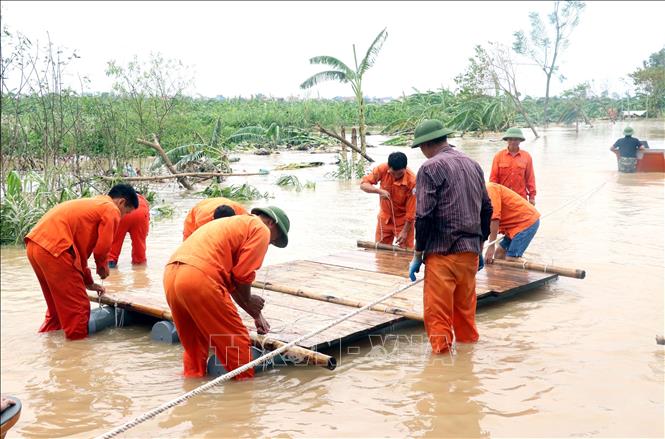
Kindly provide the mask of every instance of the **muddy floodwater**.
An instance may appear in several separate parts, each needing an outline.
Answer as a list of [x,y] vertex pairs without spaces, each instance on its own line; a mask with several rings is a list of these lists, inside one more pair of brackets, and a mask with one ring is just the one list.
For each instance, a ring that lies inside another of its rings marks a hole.
[[[459,345],[454,356],[430,356],[422,325],[399,331],[400,337],[389,341],[380,349],[363,340],[337,353],[339,365],[335,371],[312,367],[279,368],[259,375],[252,381],[226,383],[130,430],[124,437],[388,437],[664,437],[665,346],[656,345],[655,334],[664,334],[664,173],[618,174],[610,145],[621,135],[624,124],[599,123],[576,134],[572,129],[550,128],[537,140],[525,130],[528,140],[521,145],[533,155],[537,186],[537,207],[543,216],[540,228],[526,255],[530,259],[587,270],[586,280],[560,278],[553,283],[507,301],[480,309],[477,318],[480,340],[476,345]],[[1,259],[1,392],[15,395],[23,401],[22,417],[7,437],[89,437],[100,434],[207,381],[181,377],[181,346],[152,343],[147,326],[108,329],[85,340],[69,343],[61,332],[37,334],[47,306],[22,248],[4,247]],[[291,217],[290,243],[286,249],[270,248],[264,264],[314,257],[354,248],[357,239],[373,240],[379,197],[359,191],[359,182],[339,182],[325,175],[334,170],[334,154],[310,154],[302,152],[263,157],[244,155],[233,169],[248,172],[292,162],[323,161],[326,166],[230,180],[233,184],[246,181],[275,197],[267,202],[281,206]],[[173,185],[162,188],[158,197],[176,205],[174,218],[153,222],[148,239],[148,266],[131,268],[129,240],[125,243],[118,267],[103,284],[109,289],[161,291],[163,265],[181,241],[182,222],[189,208],[200,198],[184,194]],[[505,145],[498,139],[464,139],[451,141],[481,164],[488,179],[493,154]],[[632,122],[637,138],[648,140],[651,148],[665,148],[664,122]],[[380,146],[367,151],[380,164],[394,150],[404,151],[414,172],[424,160],[418,149]],[[302,183],[316,182],[315,190],[292,191],[280,188],[273,183],[282,174],[296,174]],[[379,144],[385,137],[369,136],[370,144]]]

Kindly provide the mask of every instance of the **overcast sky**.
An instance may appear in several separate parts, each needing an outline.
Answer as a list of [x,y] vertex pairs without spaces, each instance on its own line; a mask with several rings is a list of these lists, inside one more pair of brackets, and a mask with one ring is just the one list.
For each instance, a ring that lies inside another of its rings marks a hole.
[[[308,58],[318,55],[332,55],[351,65],[353,61],[352,44],[363,54],[380,30],[387,26],[389,35],[375,65],[365,76],[364,89],[367,96],[396,96],[412,93],[414,88],[421,90],[454,87],[453,78],[464,70],[475,46],[492,40],[511,45],[513,32],[520,29],[528,30],[529,11],[538,11],[544,16],[553,8],[551,2],[160,2],[25,2],[4,0],[1,5],[2,25],[14,32],[21,32],[33,40],[46,41],[46,31],[56,45],[75,50],[81,57],[71,69],[91,79],[89,91],[109,91],[112,82],[104,73],[109,59],[125,63],[136,55],[146,60],[151,52],[160,52],[167,58],[179,59],[192,68],[195,82],[190,94],[235,96],[261,93],[273,96],[349,96],[351,87],[327,82],[306,93],[299,89],[299,84],[322,67],[309,65]],[[561,72],[567,79],[553,82],[551,94],[555,95],[583,81],[592,81],[593,90],[625,93],[630,82],[627,76],[652,54],[665,46],[665,2],[607,2],[589,1],[572,36],[570,46],[562,55]],[[517,84],[525,94],[544,96],[545,75],[536,67],[522,65]]]

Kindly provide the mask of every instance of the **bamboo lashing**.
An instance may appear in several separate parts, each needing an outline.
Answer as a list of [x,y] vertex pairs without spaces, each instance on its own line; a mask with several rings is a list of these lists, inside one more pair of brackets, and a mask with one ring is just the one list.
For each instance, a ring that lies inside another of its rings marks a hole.
[[[366,303],[350,299],[308,291],[300,289],[277,285],[267,282],[255,281],[252,286],[295,296],[347,306],[361,308],[367,305]],[[404,317],[412,320],[423,321],[423,315],[418,313],[401,308],[388,305],[378,304],[369,308],[370,310]]]
[[[172,321],[172,316],[170,311],[122,300],[116,300],[105,295],[97,296],[96,292],[89,292],[88,296],[91,301],[98,302],[113,306],[118,306],[124,309],[130,310],[162,319]],[[315,351],[298,346],[287,349],[286,354],[300,363],[324,367],[333,370],[337,367],[335,358]],[[254,346],[274,350],[283,347],[286,343],[267,336],[254,333],[249,333]]]
[[[562,276],[580,279],[584,279],[586,275],[585,270],[572,268],[561,267],[529,261],[509,261],[501,259],[494,259],[493,264],[510,267],[530,270],[547,273],[557,274]],[[376,243],[368,241],[357,240],[357,246],[363,248],[394,251],[395,252],[412,253],[413,249],[407,249],[381,243]]]
[[392,297],[422,281],[422,278],[405,285],[383,296],[362,308],[357,309],[324,326],[299,337],[276,350],[266,354],[207,383],[202,385],[143,414],[97,437],[97,439],[109,439],[129,430],[130,429],[191,398],[200,394],[248,370],[285,352],[291,347],[325,331],[357,315],[373,306],[378,304]]

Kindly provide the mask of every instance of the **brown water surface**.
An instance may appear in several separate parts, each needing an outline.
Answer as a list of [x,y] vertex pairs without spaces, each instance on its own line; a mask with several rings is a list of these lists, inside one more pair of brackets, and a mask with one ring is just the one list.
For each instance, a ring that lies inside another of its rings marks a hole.
[[[586,280],[564,279],[504,303],[480,309],[477,319],[481,340],[475,345],[459,345],[455,356],[429,356],[422,326],[400,331],[400,338],[387,340],[382,350],[368,342],[358,343],[360,350],[343,350],[337,370],[300,367],[280,368],[257,376],[253,381],[227,384],[191,400],[131,430],[126,437],[385,436],[416,437],[540,437],[544,436],[663,437],[665,348],[655,344],[654,335],[664,333],[664,174],[619,174],[609,147],[620,135],[624,125],[600,124],[576,134],[570,129],[550,128],[542,138],[521,144],[533,155],[538,187],[537,206],[544,216],[538,234],[526,254],[533,259],[587,270]],[[147,326],[110,329],[82,341],[68,342],[61,333],[37,334],[46,306],[23,248],[3,248],[1,260],[1,391],[18,396],[24,403],[21,418],[9,437],[88,437],[99,434],[206,381],[181,378],[181,346],[151,343]],[[287,249],[270,248],[265,264],[318,256],[354,248],[356,239],[372,239],[379,199],[360,191],[357,183],[338,182],[324,176],[336,167],[328,163],[325,167],[285,172],[316,183],[316,190],[288,191],[273,185],[280,172],[246,179],[276,197],[269,202],[284,207],[293,225]],[[118,268],[104,284],[110,289],[161,290],[162,267],[181,240],[182,219],[197,199],[167,186],[159,196],[177,205],[173,219],[154,222],[148,240],[148,267],[131,268],[128,241],[125,245]],[[334,155],[291,153],[268,157],[246,156],[233,169],[250,171],[296,161],[334,161]],[[504,146],[503,141],[456,139],[453,143],[481,164],[488,178],[493,154]],[[648,140],[652,148],[664,148],[665,128],[662,122],[634,122],[637,137]],[[379,163],[397,148],[407,154],[414,171],[424,160],[418,149],[379,147],[368,151]],[[369,143],[378,144],[383,138],[373,135]]]

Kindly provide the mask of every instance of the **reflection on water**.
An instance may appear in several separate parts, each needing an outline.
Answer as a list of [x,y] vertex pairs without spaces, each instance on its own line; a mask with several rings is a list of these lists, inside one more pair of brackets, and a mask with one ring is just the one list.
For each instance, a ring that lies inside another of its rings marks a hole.
[[[477,345],[459,345],[455,357],[430,357],[421,326],[398,331],[400,338],[377,346],[374,340],[343,348],[336,372],[318,368],[295,367],[270,370],[250,382],[230,383],[191,400],[132,430],[131,437],[371,436],[478,437],[503,436],[664,436],[663,402],[665,350],[654,342],[655,333],[665,333],[663,313],[664,271],[664,174],[617,174],[615,158],[607,149],[620,136],[624,125],[599,124],[576,135],[574,130],[551,128],[544,137],[522,143],[534,158],[538,190],[538,209],[544,215],[539,233],[527,252],[533,259],[588,270],[585,281],[563,278],[532,293],[481,310],[477,318],[481,339]],[[10,435],[24,437],[92,436],[206,382],[181,378],[181,347],[152,343],[146,327],[113,328],[82,341],[66,342],[62,333],[36,334],[46,309],[38,285],[21,248],[3,248],[1,274],[2,392],[17,395],[24,403],[21,419]],[[334,169],[334,154],[313,155],[302,152],[262,157],[245,155],[234,169],[246,172],[291,162],[324,161],[324,167],[272,173],[264,176],[231,179],[232,183],[248,182],[275,196],[266,202],[284,207],[293,222],[289,248],[269,250],[265,264],[318,256],[354,248],[356,239],[372,240],[379,199],[360,191],[356,182],[337,182],[325,176]],[[159,191],[160,197],[176,205],[175,218],[154,223],[148,238],[148,266],[131,268],[128,239],[116,270],[105,283],[108,288],[160,292],[163,266],[180,241],[184,214],[198,200],[179,192],[173,183]],[[502,141],[455,139],[454,143],[489,171],[493,154],[504,146]],[[664,148],[663,122],[635,122],[636,137],[649,140],[651,148]],[[273,185],[278,176],[291,173],[316,184],[316,190],[288,191]],[[396,148],[406,153],[414,170],[425,160],[417,149],[380,147],[368,151],[380,163]]]

